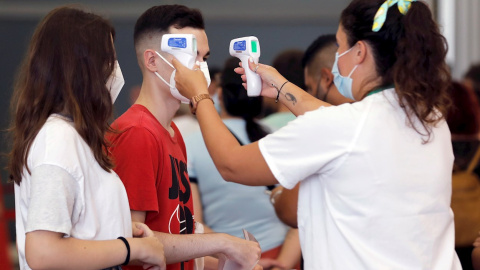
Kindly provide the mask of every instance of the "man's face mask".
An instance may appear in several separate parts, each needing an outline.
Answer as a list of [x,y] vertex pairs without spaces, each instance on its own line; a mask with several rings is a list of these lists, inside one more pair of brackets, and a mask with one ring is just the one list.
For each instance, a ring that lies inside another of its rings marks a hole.
[[112,73],[108,79],[106,83],[106,86],[110,93],[112,101],[112,105],[114,103],[120,92],[125,83],[125,81],[118,62],[116,60],[114,69]]
[[[162,80],[165,84],[169,86],[172,96],[179,100],[183,103],[187,104],[191,101],[190,100],[180,94],[178,90],[175,85],[175,76],[176,70],[172,64],[164,58],[161,54],[156,51],[155,51],[158,56],[173,69],[173,71],[170,78],[170,83],[169,83],[156,72],[155,73],[156,76]],[[208,66],[206,62],[198,62],[197,60],[197,65],[198,63],[202,72],[203,72],[208,84],[207,88],[210,84],[211,80],[209,75]]]

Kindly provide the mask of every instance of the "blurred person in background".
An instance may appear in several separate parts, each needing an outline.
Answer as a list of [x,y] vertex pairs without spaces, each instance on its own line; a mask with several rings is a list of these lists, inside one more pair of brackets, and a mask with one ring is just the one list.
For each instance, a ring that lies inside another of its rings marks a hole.
[[[280,52],[275,58],[272,65],[287,79],[300,87],[304,87],[303,69],[301,63],[303,55],[302,50],[293,49]],[[261,120],[262,124],[266,125],[271,131],[275,131],[284,126],[296,117],[287,107],[270,99],[264,98],[264,110],[271,112]]]
[[[473,193],[466,194],[463,187],[463,181],[460,177],[467,177],[463,174],[467,169],[471,162],[475,162],[474,157],[479,148],[480,116],[480,106],[472,90],[458,82],[452,82],[450,93],[453,103],[451,108],[447,116],[447,122],[451,132],[452,145],[455,158],[453,170],[452,195],[452,207],[454,211],[456,236],[456,250],[464,270],[473,269],[472,262],[472,252],[473,248],[472,243],[473,239],[468,241],[464,240],[465,234],[472,232],[472,225],[480,229],[479,219],[474,217],[479,215],[477,207],[469,207],[470,204],[461,204],[472,199]],[[477,174],[473,181],[478,183],[480,179]],[[480,201],[477,194],[476,202]]]
[[354,100],[345,97],[338,92],[333,81],[334,77],[332,71],[332,67],[335,61],[335,53],[338,47],[334,33],[320,36],[308,47],[303,56],[302,63],[305,85],[307,92],[320,100],[324,101],[333,105],[339,105],[345,103],[350,103]]
[[465,74],[462,83],[474,92],[477,99],[480,103],[480,64],[473,64],[475,65],[471,65],[467,72]]

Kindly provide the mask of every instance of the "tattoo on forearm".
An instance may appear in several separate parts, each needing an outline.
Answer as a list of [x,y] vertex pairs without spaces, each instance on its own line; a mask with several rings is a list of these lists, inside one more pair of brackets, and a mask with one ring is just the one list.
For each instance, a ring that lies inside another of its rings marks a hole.
[[292,105],[296,105],[297,101],[296,97],[292,94],[291,93],[287,93],[286,92],[285,97],[287,101],[290,101],[294,104]]

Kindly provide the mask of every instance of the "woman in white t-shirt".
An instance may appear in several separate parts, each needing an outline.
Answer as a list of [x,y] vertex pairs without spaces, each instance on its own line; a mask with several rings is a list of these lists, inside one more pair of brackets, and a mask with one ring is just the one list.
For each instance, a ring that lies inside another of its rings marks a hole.
[[166,269],[162,245],[145,224],[132,224],[126,191],[121,181],[111,168],[113,164],[105,150],[108,144],[104,138],[105,131],[110,130],[108,119],[112,113],[112,105],[124,82],[116,58],[113,40],[115,33],[109,22],[99,16],[73,8],[63,7],[52,11],[40,22],[33,36],[17,81],[14,94],[13,142],[9,165],[10,177],[15,182],[16,228],[20,269],[96,269],[115,268],[134,260],[157,269]]
[[[224,179],[250,185],[268,185],[278,183],[290,189],[300,182],[298,209],[298,225],[306,269],[462,269],[454,250],[454,224],[450,205],[453,156],[449,130],[444,118],[449,102],[448,89],[450,77],[445,61],[446,43],[426,4],[420,1],[354,0],[342,13],[337,34],[338,51],[333,69],[334,81],[341,94],[358,102],[334,106],[317,100],[286,80],[273,67],[249,62],[249,67],[262,78],[262,95],[276,99],[286,105],[298,118],[285,127],[255,143],[240,146],[219,119],[211,102],[199,95],[208,92],[200,71],[186,69],[175,60],[177,87],[184,96],[191,98],[208,150]],[[236,68],[245,81],[244,68]]]

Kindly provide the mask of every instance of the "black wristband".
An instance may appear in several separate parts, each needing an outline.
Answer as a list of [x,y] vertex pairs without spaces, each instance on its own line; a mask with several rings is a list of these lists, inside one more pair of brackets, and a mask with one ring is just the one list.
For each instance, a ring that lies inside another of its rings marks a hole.
[[124,237],[120,236],[121,237],[116,238],[122,240],[124,243],[127,249],[127,254],[126,259],[124,263],[121,265],[128,265],[128,264],[130,260],[130,247],[128,242]]

